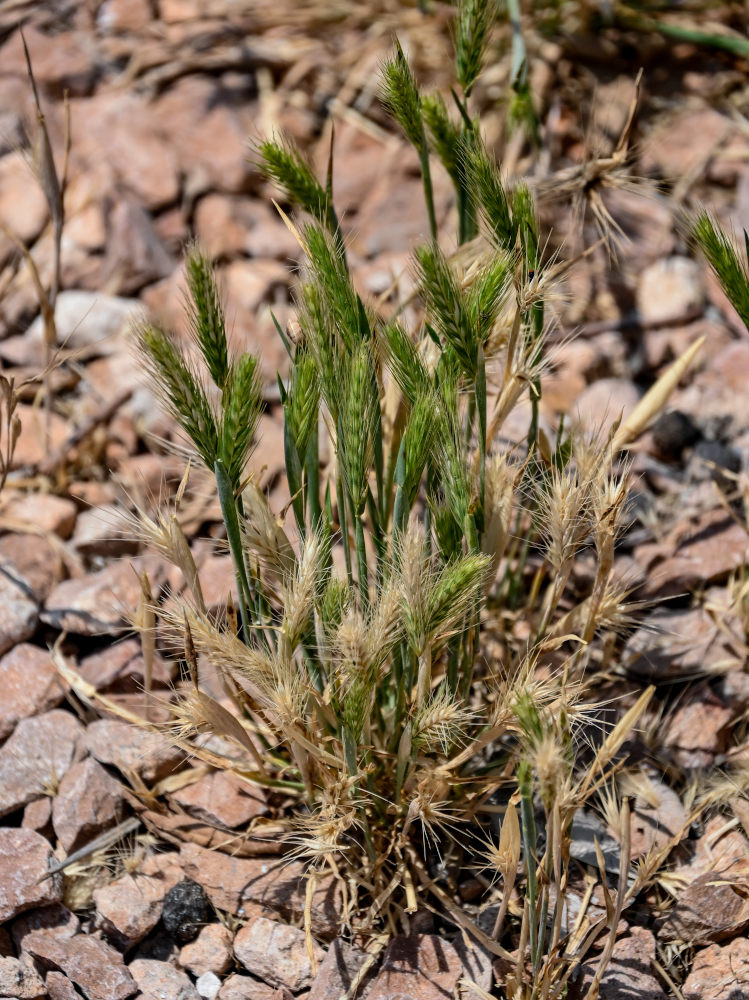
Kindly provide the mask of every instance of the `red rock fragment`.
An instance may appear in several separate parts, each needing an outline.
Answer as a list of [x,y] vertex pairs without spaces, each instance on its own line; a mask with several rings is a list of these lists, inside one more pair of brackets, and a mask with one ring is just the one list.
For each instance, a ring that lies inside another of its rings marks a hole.
[[70,852],[95,838],[105,830],[115,825],[123,818],[125,801],[121,786],[95,759],[89,757],[71,767],[63,778],[53,804],[52,821],[55,832],[66,852]]
[[188,976],[183,972],[167,962],[151,959],[137,959],[129,964],[129,969],[141,990],[142,1000],[200,1000],[199,995]]
[[[639,1000],[667,1000],[653,965],[655,957],[655,940],[652,933],[644,928],[633,927],[629,936],[620,939],[615,943],[610,962],[602,977],[599,996],[603,1000],[623,1000],[627,997],[635,997]],[[596,963],[594,959],[583,966],[582,975],[572,994],[573,1000],[582,1000],[586,995],[596,971]]]
[[21,719],[46,712],[54,708],[62,701],[64,694],[63,685],[47,650],[27,643],[20,643],[0,659],[0,732],[0,742],[10,734]]
[[[287,919],[298,918],[304,914],[306,888],[304,863],[284,859],[260,857],[245,858],[233,857],[216,850],[209,850],[188,842],[181,847],[181,856],[186,875],[200,883],[216,908],[244,917],[255,905],[278,913]],[[335,936],[338,929],[340,910],[339,891],[334,879],[319,879],[313,898],[312,911],[313,934],[323,938]]]
[[34,964],[32,959],[27,955],[20,958],[8,957],[0,957],[0,996],[17,1000],[36,1000],[46,995],[45,985]]
[[81,995],[79,994],[71,980],[61,973],[53,970],[47,973],[45,984],[49,1000],[80,1000]]
[[203,822],[232,829],[246,826],[253,817],[267,813],[267,807],[261,791],[225,772],[216,771],[172,794],[172,798],[185,810]]
[[171,745],[165,737],[118,720],[100,719],[88,726],[86,733],[86,744],[89,751],[101,763],[115,766],[124,773],[132,770],[149,783],[157,782],[174,771],[184,758],[183,752]]
[[179,955],[179,964],[198,978],[208,972],[221,975],[228,971],[232,963],[232,946],[233,936],[227,927],[220,923],[211,923],[201,929],[196,939],[182,948]]
[[60,901],[62,886],[61,877],[57,875],[45,878],[54,860],[49,842],[35,831],[15,828],[0,828],[0,924],[31,908]]
[[46,968],[64,973],[85,995],[90,1000],[126,1000],[138,991],[138,985],[124,964],[122,957],[118,951],[98,939],[81,934],[67,940],[62,940],[52,937],[44,931],[36,931],[27,935],[24,941],[25,949]]
[[[234,941],[234,953],[239,962],[248,970],[272,986],[284,987],[295,993],[311,985],[314,977],[313,968],[307,948],[306,936],[304,930],[261,917],[256,917],[239,931]],[[323,951],[315,945],[317,963],[322,960]]]
[[682,987],[683,1000],[743,1000],[749,993],[746,986],[749,981],[749,938],[739,937],[726,946],[712,944],[696,953],[690,973]]
[[0,750],[0,816],[7,815],[39,797],[53,792],[74,762],[82,756],[81,745],[84,731],[82,726],[72,714],[59,708],[44,714],[22,720]]
[[724,876],[717,872],[709,872],[697,877],[681,892],[662,929],[659,936],[667,941],[683,941],[693,945],[717,942],[732,938],[741,933],[749,924],[749,889],[736,882],[734,878]]
[[[126,949],[140,941],[154,928],[160,919],[165,895],[182,877],[181,869],[175,865],[163,864],[159,872],[152,868],[153,876],[139,872],[128,874],[101,888],[94,890],[93,897],[96,906],[95,925],[120,947]],[[162,857],[169,858],[175,855],[169,854]]]
[[455,949],[450,943],[435,935],[398,936],[392,940],[385,954],[381,971],[375,980],[368,995],[368,1000],[390,1000],[394,996],[402,995],[413,1000],[445,1000],[451,996],[463,972],[461,961]]

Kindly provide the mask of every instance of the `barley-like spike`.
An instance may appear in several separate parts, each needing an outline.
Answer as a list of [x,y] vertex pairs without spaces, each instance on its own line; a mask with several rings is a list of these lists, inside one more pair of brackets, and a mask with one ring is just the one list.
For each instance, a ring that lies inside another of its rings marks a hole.
[[282,140],[267,140],[261,143],[258,149],[261,169],[265,175],[276,182],[291,203],[301,208],[323,225],[328,221],[329,201],[326,192],[316,177],[310,165],[296,148],[290,142]]
[[284,409],[287,423],[301,464],[319,414],[320,382],[317,363],[309,351],[297,350],[294,360],[291,381]]
[[194,445],[206,466],[212,469],[218,455],[219,444],[216,416],[199,378],[180,353],[173,340],[163,331],[152,325],[144,323],[136,327],[136,335],[139,346],[145,358],[147,369],[162,398],[165,407],[183,429]]
[[428,607],[427,630],[430,635],[446,637],[457,627],[462,625],[464,619],[476,606],[476,600],[482,592],[486,575],[490,561],[488,557],[482,554],[472,554],[446,565],[435,580]]
[[340,391],[340,344],[336,333],[335,322],[328,309],[326,298],[317,284],[311,282],[304,285],[301,290],[300,320],[312,355],[316,363],[320,379],[320,387],[327,406],[335,422],[337,420]]
[[524,253],[526,270],[534,270],[538,264],[538,236],[534,196],[526,183],[520,183],[514,188],[511,198],[511,208],[513,224],[520,240]]
[[453,746],[463,744],[467,730],[474,718],[473,713],[459,700],[455,699],[443,685],[417,712],[414,717],[412,742],[413,746],[428,753],[440,753],[446,757]]
[[261,413],[262,401],[258,358],[250,354],[243,354],[232,367],[231,376],[225,387],[221,431],[220,454],[235,490],[239,488]]
[[742,255],[731,239],[720,227],[714,218],[708,212],[701,212],[691,226],[692,238],[700,248],[718,277],[724,291],[744,323],[749,329],[749,262],[746,256]]
[[346,487],[356,512],[360,513],[364,506],[369,473],[373,463],[373,433],[379,408],[379,402],[373,377],[371,353],[368,345],[361,344],[350,360],[346,378],[339,421],[339,454]]
[[186,258],[187,285],[189,294],[186,305],[192,335],[199,348],[214,383],[223,391],[230,376],[230,367],[225,319],[216,277],[210,260],[197,246],[192,246]]
[[471,325],[467,314],[464,296],[456,275],[439,246],[432,244],[419,249],[416,254],[417,270],[422,294],[429,314],[437,330],[454,351],[467,375],[472,378],[475,374],[478,342],[475,329]]
[[319,225],[312,224],[304,228],[303,233],[309,270],[315,285],[319,302],[317,306],[334,324],[334,331],[349,351],[362,341],[370,339],[370,321],[362,302],[355,290],[342,253],[335,239]]
[[433,148],[457,189],[462,185],[464,174],[461,152],[461,133],[457,125],[450,119],[445,101],[438,92],[424,98],[422,102],[423,118],[428,130]]
[[286,655],[290,656],[296,648],[309,621],[314,605],[315,597],[319,587],[319,575],[323,562],[326,544],[323,538],[310,531],[306,537],[302,551],[297,563],[296,573],[284,590],[284,615],[281,627],[281,632],[287,644]]
[[319,603],[319,609],[325,635],[329,641],[337,631],[341,623],[353,604],[353,594],[346,581],[340,580],[333,577],[329,581],[327,586]]
[[461,435],[458,413],[457,382],[455,378],[444,379],[440,387],[442,397],[435,442],[435,448],[439,458],[440,480],[444,495],[444,501],[460,530],[462,536],[470,508],[471,492],[464,445]]
[[398,323],[390,323],[385,330],[385,337],[388,362],[392,373],[402,392],[410,402],[414,403],[419,393],[430,388],[431,382],[426,366],[410,336]]
[[494,0],[461,0],[458,7],[456,39],[455,41],[457,78],[466,97],[468,97],[481,71],[489,34],[496,15],[496,5]]
[[432,452],[432,448],[438,426],[439,400],[433,389],[427,389],[420,392],[411,410],[401,445],[403,458],[401,478],[396,472],[396,480],[404,492],[407,505],[406,516],[415,502],[424,468]]
[[513,269],[507,256],[501,255],[494,258],[474,279],[468,291],[466,301],[466,319],[468,326],[476,331],[476,338],[482,345],[486,345],[490,337],[501,310],[514,292],[513,283]]
[[425,140],[421,101],[417,85],[400,43],[396,41],[395,55],[383,65],[382,72],[382,99],[391,115],[396,119],[408,139],[420,153],[425,152]]
[[512,217],[508,198],[499,169],[481,141],[475,140],[471,145],[464,147],[464,152],[469,190],[491,236],[498,246],[511,253],[515,250],[517,229]]

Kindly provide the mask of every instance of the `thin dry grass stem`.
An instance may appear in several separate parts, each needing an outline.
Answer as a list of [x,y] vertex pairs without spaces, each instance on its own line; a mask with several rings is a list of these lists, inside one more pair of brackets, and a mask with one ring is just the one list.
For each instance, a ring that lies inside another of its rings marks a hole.
[[32,88],[36,117],[35,146],[31,160],[32,170],[47,202],[53,229],[53,254],[51,282],[48,291],[44,286],[34,259],[29,249],[12,233],[5,226],[1,227],[20,250],[26,260],[36,291],[43,320],[45,359],[44,391],[46,420],[45,425],[45,448],[49,449],[51,428],[52,398],[49,376],[53,352],[57,342],[57,333],[55,321],[55,307],[60,286],[62,238],[65,218],[64,209],[64,198],[71,141],[70,106],[66,93],[65,98],[65,130],[62,175],[58,174],[44,115],[42,111],[31,59],[25,38],[21,29],[21,38],[28,77]]
[[700,337],[687,349],[682,354],[656,382],[641,399],[626,419],[621,423],[612,440],[611,447],[613,452],[619,451],[630,443],[644,431],[662,410],[668,398],[696,358],[705,341],[705,337]]
[[[609,932],[591,984],[586,994],[585,1000],[598,1000],[600,984],[612,955],[617,936],[618,926],[624,907],[626,899],[629,868],[631,830],[629,801],[625,798],[621,812],[620,840],[621,856],[619,878],[615,904],[611,906],[606,886],[605,867],[601,856],[599,863],[602,875],[602,884],[606,900]],[[600,847],[596,841],[596,847],[600,855]]]
[[146,718],[149,718],[153,674],[156,646],[156,618],[153,595],[147,571],[143,570],[140,576],[140,582],[141,592],[135,618],[135,626],[141,636],[141,645],[144,668],[144,683],[146,699]]
[[13,464],[13,457],[22,429],[22,423],[17,411],[19,396],[14,379],[0,374],[0,411],[1,415],[0,450],[0,493],[4,487]]

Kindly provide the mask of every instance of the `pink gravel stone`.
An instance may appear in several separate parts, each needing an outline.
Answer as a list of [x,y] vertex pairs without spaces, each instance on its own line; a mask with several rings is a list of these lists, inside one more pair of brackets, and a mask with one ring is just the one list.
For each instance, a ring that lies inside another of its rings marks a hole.
[[55,902],[61,898],[62,881],[59,875],[44,878],[54,860],[49,842],[35,831],[15,828],[0,828],[0,924],[33,907]]

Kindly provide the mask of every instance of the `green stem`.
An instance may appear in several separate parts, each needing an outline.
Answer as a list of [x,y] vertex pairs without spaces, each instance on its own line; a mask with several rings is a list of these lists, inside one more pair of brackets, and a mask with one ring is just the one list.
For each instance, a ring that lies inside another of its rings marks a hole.
[[458,690],[459,659],[461,640],[460,635],[452,637],[448,649],[447,680],[450,693],[453,694]]
[[511,583],[508,604],[513,611],[516,608],[523,576],[530,548],[530,538],[526,537],[524,541],[518,563],[512,578]]
[[372,524],[372,537],[374,542],[377,559],[377,569],[376,567],[378,590],[385,577],[386,559],[386,550],[384,533],[381,525],[377,508],[374,498],[370,489],[368,489],[367,496],[367,508]]
[[465,416],[464,435],[466,449],[470,446],[476,411],[476,400],[475,393],[468,394],[468,404]]
[[468,551],[472,554],[477,554],[479,551],[479,546],[478,535],[475,520],[472,514],[468,513],[465,518],[464,529],[468,545]]
[[463,121],[466,130],[473,131],[473,123],[468,112],[466,103],[460,99],[455,89],[451,86],[450,91],[454,101]]
[[436,242],[438,237],[438,230],[435,210],[433,189],[426,136],[424,135],[422,146],[419,153],[423,184],[432,241]]
[[318,528],[322,518],[322,512],[320,498],[319,453],[319,429],[316,423],[307,446],[306,466],[307,505],[310,525],[314,531]]
[[527,70],[527,57],[523,33],[519,0],[507,0],[507,7],[512,33],[512,60],[510,74],[510,82],[513,87],[522,81],[522,76]]
[[219,459],[215,463],[214,469],[218,495],[236,574],[239,599],[239,605],[245,643],[249,643],[251,635],[251,625],[247,608],[252,599],[252,593],[247,576],[235,497],[227,471],[223,462]]
[[346,501],[346,496],[343,487],[342,477],[338,474],[336,481],[336,499],[338,511],[338,516],[342,539],[347,577],[349,585],[353,587],[353,577],[350,544],[347,522]]
[[408,516],[408,507],[404,489],[399,486],[396,490],[393,517],[393,539],[395,540],[402,532],[405,526]]
[[404,486],[405,478],[405,434],[401,439],[395,468],[394,479],[396,487],[393,511],[392,534],[394,543],[405,528],[409,512],[408,500]]
[[399,743],[400,724],[405,715],[406,701],[407,673],[408,669],[407,664],[408,648],[405,642],[401,642],[396,648],[393,655],[393,671],[396,690],[396,704],[393,719],[391,740],[388,748],[389,752],[394,752]]
[[479,503],[481,526],[482,533],[484,526],[485,480],[487,445],[487,405],[486,372],[485,358],[483,349],[480,345],[475,386],[475,396],[478,419],[479,471]]
[[369,607],[369,580],[363,521],[363,512],[354,513],[355,536],[355,545],[357,560],[357,573],[362,613],[366,613]]
[[678,40],[723,50],[740,57],[745,58],[749,57],[749,40],[739,37],[708,32],[678,25],[672,23],[639,16],[621,18],[628,26],[637,30],[650,33],[654,31],[664,35]]
[[469,242],[477,235],[477,231],[476,216],[473,201],[463,182],[456,186],[458,215],[459,221],[458,240],[459,246]]
[[538,926],[536,922],[536,915],[538,892],[536,865],[537,838],[533,806],[532,774],[530,764],[525,760],[520,763],[518,771],[518,781],[521,797],[521,821],[526,868],[527,888],[530,916],[530,939],[531,961],[535,964],[538,948]]

